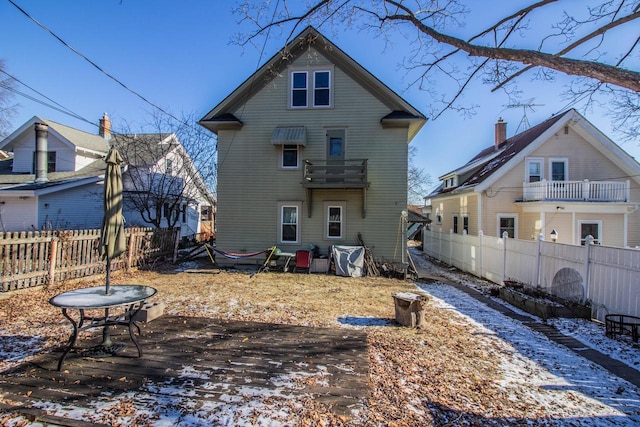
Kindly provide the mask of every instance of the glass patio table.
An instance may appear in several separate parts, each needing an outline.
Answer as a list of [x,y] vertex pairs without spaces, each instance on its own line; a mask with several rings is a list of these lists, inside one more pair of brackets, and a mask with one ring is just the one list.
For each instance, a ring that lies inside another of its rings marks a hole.
[[[155,288],[143,285],[115,285],[110,287],[110,291],[107,295],[105,286],[83,288],[66,292],[55,296],[48,301],[54,306],[61,308],[63,316],[73,325],[72,333],[59,361],[57,369],[60,370],[65,359],[71,350],[75,348],[75,343],[80,332],[94,328],[103,327],[103,341],[100,347],[103,352],[114,354],[122,348],[112,344],[109,333],[109,327],[119,325],[128,327],[129,335],[138,350],[138,357],[142,357],[142,351],[134,332],[134,327],[140,336],[141,331],[135,319],[137,314],[142,308],[146,300],[154,296],[158,292]],[[85,314],[85,310],[99,310],[104,309],[103,315],[97,316],[89,316]],[[72,317],[69,313],[70,310],[78,310],[77,318]],[[119,313],[114,315],[108,314],[111,309],[121,309]]]

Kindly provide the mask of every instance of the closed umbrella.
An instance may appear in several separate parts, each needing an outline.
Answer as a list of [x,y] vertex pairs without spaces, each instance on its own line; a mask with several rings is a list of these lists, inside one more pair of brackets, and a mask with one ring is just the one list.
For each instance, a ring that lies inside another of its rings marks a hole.
[[[104,213],[99,244],[100,255],[106,259],[106,270],[105,291],[106,295],[110,295],[110,278],[111,260],[117,257],[126,251],[126,244],[124,230],[124,220],[122,212],[123,200],[123,190],[122,177],[120,165],[124,162],[118,151],[112,147],[109,152],[105,160],[106,166],[104,181]],[[112,354],[119,350],[113,344],[110,337],[109,325],[105,325],[103,332],[103,340],[100,351]],[[105,319],[108,318],[108,307],[105,311]]]
[[124,231],[124,218],[122,213],[123,199],[122,191],[123,193],[122,176],[120,166],[123,162],[123,160],[117,149],[112,147],[109,152],[105,160],[107,164],[104,179],[104,213],[99,244],[100,255],[106,259],[106,294],[108,295],[110,291],[110,268],[111,260],[117,257],[126,251],[126,243]]

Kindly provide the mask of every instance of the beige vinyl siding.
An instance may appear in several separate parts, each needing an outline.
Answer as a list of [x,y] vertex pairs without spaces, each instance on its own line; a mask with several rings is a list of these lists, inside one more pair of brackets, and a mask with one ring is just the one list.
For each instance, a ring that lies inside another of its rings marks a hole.
[[[262,250],[277,244],[279,221],[278,203],[295,202],[301,205],[299,215],[300,241],[299,245],[277,245],[287,250],[307,249],[311,243],[320,246],[323,253],[327,253],[328,241],[324,238],[325,228],[324,201],[346,201],[346,234],[343,244],[356,244],[359,231],[376,258],[393,258],[400,215],[406,205],[407,129],[382,129],[379,119],[392,112],[369,92],[357,85],[338,68],[333,68],[333,108],[288,109],[289,86],[288,73],[283,72],[232,113],[245,124],[239,131],[220,131],[218,137],[219,164],[218,185],[217,244],[220,249],[233,252]],[[309,218],[306,192],[302,185],[302,170],[283,170],[278,168],[280,148],[271,144],[271,135],[274,128],[280,126],[306,126],[306,146],[300,148],[300,159],[324,160],[326,156],[325,135],[327,129],[341,128],[346,130],[346,159],[368,159],[369,188],[367,192],[367,218],[362,218],[362,194],[360,190],[314,190],[312,212]],[[301,56],[291,67],[329,65],[325,58],[311,49],[309,53]]]
[[636,205],[636,209],[630,209],[630,212],[627,216],[627,245],[631,247],[636,247],[640,246],[640,184],[633,180],[631,182],[631,199]]
[[[597,180],[625,180],[629,179],[624,172],[592,145],[588,143],[576,133],[570,129],[568,135],[565,135],[562,128],[550,141],[542,145],[532,153],[529,157],[540,157],[544,158],[543,169],[543,175],[545,179],[549,179],[549,158],[568,158],[568,180],[580,180],[584,179]],[[515,169],[520,168],[524,175],[524,162]]]
[[[523,212],[518,214],[518,238],[525,240],[537,240],[538,236],[541,231],[542,223],[539,213]],[[544,238],[548,240],[548,236]]]
[[521,233],[523,225],[520,216],[520,209],[514,204],[515,200],[522,197],[522,188],[524,165],[523,163],[522,169],[518,168],[508,171],[502,179],[483,193],[483,222],[482,227],[485,235],[492,236],[498,236],[499,233],[497,228],[498,214],[509,214],[518,215],[518,238],[523,238]]
[[573,244],[577,244],[573,234],[576,233],[576,228],[573,219],[573,213],[562,213],[556,212],[554,213],[546,213],[544,216],[543,230],[539,231],[543,233],[545,241],[550,241],[550,234],[555,229],[558,233],[557,243]]

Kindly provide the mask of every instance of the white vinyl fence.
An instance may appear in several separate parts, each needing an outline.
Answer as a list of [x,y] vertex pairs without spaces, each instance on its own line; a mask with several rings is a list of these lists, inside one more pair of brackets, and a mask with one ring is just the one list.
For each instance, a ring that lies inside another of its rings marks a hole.
[[592,244],[577,246],[544,241],[541,236],[538,241],[521,240],[479,235],[474,236],[423,230],[423,250],[426,255],[476,276],[500,284],[507,280],[515,281],[555,296],[574,301],[591,303],[593,317],[603,322],[605,314],[622,314],[640,316],[640,249],[610,247]]

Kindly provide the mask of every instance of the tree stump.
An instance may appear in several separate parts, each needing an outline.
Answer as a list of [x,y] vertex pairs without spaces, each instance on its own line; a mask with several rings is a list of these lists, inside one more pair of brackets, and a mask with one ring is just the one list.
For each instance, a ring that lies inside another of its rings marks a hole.
[[398,292],[393,294],[395,309],[395,318],[396,322],[404,326],[415,328],[419,328],[423,327],[425,322],[424,315],[424,303],[427,299],[426,295],[422,295],[406,292]]

